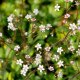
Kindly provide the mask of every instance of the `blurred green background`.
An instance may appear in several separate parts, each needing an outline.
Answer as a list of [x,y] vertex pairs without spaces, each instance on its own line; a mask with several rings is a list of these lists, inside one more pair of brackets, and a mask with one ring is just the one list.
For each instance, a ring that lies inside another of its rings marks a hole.
[[[66,8],[66,2],[65,4],[64,0],[23,0],[23,9],[22,6],[22,0],[0,0],[0,32],[4,33],[2,38],[0,38],[0,80],[24,80],[25,77],[20,74],[21,68],[20,66],[16,64],[16,60],[22,58],[20,59],[25,60],[25,54],[29,54],[30,56],[35,57],[36,53],[38,53],[35,49],[34,47],[38,42],[41,43],[43,48],[48,45],[51,45],[61,39],[67,34],[68,30],[68,25],[69,23],[73,22],[72,23],[77,21],[76,18],[76,6],[72,7],[69,12],[71,15],[70,19],[68,20],[68,24],[66,24],[63,25],[62,20],[63,22],[63,17],[65,13],[66,9],[62,9],[65,8]],[[56,66],[54,66],[54,72],[53,72],[51,72],[48,70],[47,70],[43,73],[39,73],[38,71],[31,75],[32,76],[28,79],[31,80],[56,80],[55,74],[53,73],[56,72],[59,70],[64,71],[63,72],[63,76],[62,78],[58,78],[58,80],[67,80],[70,78],[79,71],[80,71],[80,55],[78,58],[75,50],[74,55],[69,51],[68,52],[68,48],[70,45],[69,43],[72,39],[73,41],[72,45],[75,47],[76,51],[78,49],[77,45],[78,46],[80,39],[80,33],[77,32],[75,36],[73,35],[68,37],[65,42],[57,45],[51,50],[51,54],[58,54],[57,52],[57,48],[61,46],[62,46],[65,51],[64,50],[63,55],[60,56],[60,59],[64,61],[65,64],[69,65],[63,68],[58,69],[58,67]],[[44,24],[45,25],[49,23],[53,26],[52,27],[49,31],[44,32],[46,33],[41,33],[40,31],[36,31],[36,33],[34,34],[29,35],[27,39],[24,42],[21,36],[21,21],[23,21],[22,24],[22,28],[23,32],[24,30],[29,33],[31,32],[32,26],[33,23],[30,22],[24,19],[23,19],[27,13],[32,15],[35,17],[32,12],[35,9],[39,9],[39,14],[40,15],[36,16],[37,21],[36,23],[38,27],[40,24]],[[13,14],[17,17],[19,17],[20,14],[23,14],[23,17],[21,18],[19,18],[19,22],[15,25],[20,29],[16,31],[16,35],[14,43],[10,49],[10,47],[11,43],[7,43],[6,40],[8,38],[14,39],[13,38],[15,32],[11,30],[8,30],[7,25],[8,27],[7,17],[11,14]],[[15,45],[17,45],[17,44],[21,46],[22,49],[20,50],[18,55],[15,54],[17,54],[16,51],[13,50]],[[60,11],[59,12],[55,12],[54,7],[57,4],[64,7],[60,9]],[[34,63],[33,65],[31,65],[29,70],[26,75],[26,76],[36,67]],[[28,45],[29,45],[30,49],[28,50],[22,48],[25,46]],[[80,75],[79,75],[72,80],[80,80]],[[70,60],[71,62],[71,60],[75,61],[75,65],[70,65]],[[68,9],[72,3],[73,5],[74,3],[74,2],[69,2],[67,6]],[[49,63],[57,64],[56,63],[56,62],[52,60],[50,60]],[[40,34],[39,35],[33,38],[34,37],[32,36],[36,34]],[[6,60],[8,53],[9,53],[8,59],[7,62],[6,61]],[[22,41],[23,42],[25,43],[23,47],[22,45]],[[80,15],[78,15],[78,19],[80,19]],[[45,36],[46,35],[49,37],[45,38]],[[3,66],[5,62],[6,64],[7,65]],[[80,5],[78,8],[78,10],[80,9]],[[2,60],[4,61],[3,63],[1,62]],[[52,34],[53,36],[53,37],[51,36]],[[10,53],[9,52],[10,51]]]

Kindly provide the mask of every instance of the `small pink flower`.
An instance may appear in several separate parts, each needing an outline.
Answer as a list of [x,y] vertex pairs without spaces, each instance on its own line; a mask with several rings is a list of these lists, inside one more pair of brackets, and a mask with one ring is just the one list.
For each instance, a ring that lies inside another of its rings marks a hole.
[[69,18],[70,16],[70,14],[66,13],[64,17],[65,18]]
[[72,0],[63,0],[66,2],[70,2],[68,1],[73,2],[73,0]]
[[32,23],[33,22],[37,20],[34,18],[31,19]]
[[11,43],[11,39],[8,38],[6,41],[9,43]]
[[48,30],[52,27],[51,24],[47,24],[46,27],[47,31]]
[[31,57],[29,55],[25,55],[25,59],[26,57],[27,59]]
[[65,2],[69,2],[69,0],[64,0]]
[[40,59],[42,56],[40,54],[36,54],[36,59]]
[[48,69],[51,71],[55,70],[54,69],[51,65]]
[[68,22],[65,20],[63,20],[63,23],[66,24]]
[[41,32],[45,32],[45,26],[44,25],[40,25],[39,27]]
[[68,50],[73,51],[75,50],[74,47],[75,46],[70,46],[68,49]]
[[45,49],[46,51],[50,51],[51,47],[46,47]]
[[73,66],[74,62],[75,61],[70,61],[70,65],[71,63]]
[[19,44],[18,46],[17,44],[14,48],[15,51],[18,51],[20,48]]
[[30,19],[31,17],[32,16],[28,14],[24,17],[27,19]]
[[38,9],[34,9],[33,13],[36,15],[38,15],[39,12]]
[[25,48],[28,50],[29,48],[28,44]]
[[69,30],[70,29],[75,30],[77,27],[75,23],[74,23],[70,24]]
[[40,72],[44,71],[45,70],[43,66],[44,65],[38,65],[40,66],[36,69],[40,70]]
[[33,28],[36,28],[36,26],[37,25],[33,24]]
[[17,23],[20,21],[16,18],[15,21]]
[[26,63],[27,61],[27,64],[31,64],[30,63],[27,59]]

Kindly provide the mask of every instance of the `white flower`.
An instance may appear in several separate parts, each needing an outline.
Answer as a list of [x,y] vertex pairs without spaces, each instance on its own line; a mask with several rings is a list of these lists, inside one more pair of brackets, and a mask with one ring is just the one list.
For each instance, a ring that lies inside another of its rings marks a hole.
[[12,22],[14,15],[15,14],[12,14],[7,18],[8,22]]
[[8,28],[11,29],[14,27],[13,23],[8,23]]
[[69,18],[70,16],[70,14],[66,13],[64,17],[65,18]]
[[51,71],[53,71],[55,69],[51,66],[50,65],[48,69]]
[[51,26],[52,28],[51,24],[47,24],[46,28],[48,31]]
[[58,3],[55,7],[55,11],[59,11],[60,6],[58,6]]
[[40,59],[42,56],[40,54],[36,54],[36,58]]
[[64,66],[63,61],[60,60],[57,64],[60,66],[58,67]]
[[40,46],[42,45],[38,43],[35,47],[36,49],[37,47],[37,51],[43,47]]
[[17,59],[17,64],[21,65],[21,67],[23,62],[20,58],[18,61]]
[[77,52],[76,50],[77,55],[80,55],[80,50],[79,48]]
[[14,48],[14,50],[18,51],[20,48],[19,44],[18,46],[17,44]]
[[38,65],[40,66],[36,69],[40,70],[41,73],[42,71],[46,69],[43,68],[43,65]]
[[34,63],[35,61],[36,65],[40,64],[41,62],[41,57],[43,57],[39,54],[36,54],[36,57]]
[[59,59],[59,55],[54,55],[54,58],[53,59],[57,61]]
[[69,0],[69,1],[73,2],[73,0]]
[[62,47],[59,47],[57,50],[57,51],[60,55],[63,50]]
[[28,34],[28,32],[27,32],[24,33],[26,37]]
[[80,25],[80,18],[77,22],[78,25]]
[[31,57],[29,55],[25,55],[25,59],[26,57],[27,59]]
[[39,13],[38,9],[34,9],[33,13],[36,15]]
[[41,63],[41,59],[36,58],[34,62],[37,64],[35,65],[39,65]]
[[22,70],[21,69],[21,74],[25,76],[26,76],[26,71]]
[[77,27],[75,24],[76,23],[70,24],[69,30],[70,29],[75,30]]
[[8,22],[12,22],[13,18],[14,17],[10,16],[6,19],[8,19]]
[[0,31],[0,37],[2,37],[2,33]]
[[70,46],[68,49],[68,50],[73,51],[75,50],[74,47],[75,46]]
[[45,49],[46,51],[50,51],[51,47],[46,47]]
[[29,68],[28,65],[23,65],[23,70],[27,72]]
[[16,30],[18,29],[14,27],[13,26],[11,30],[15,31]]
[[63,72],[61,71],[58,72],[58,77],[61,77],[62,79]]
[[8,18],[8,22],[11,22],[9,23],[8,24],[8,28],[14,31],[18,28],[15,28],[12,22],[14,15],[12,13]]
[[39,25],[40,31],[45,32],[45,26],[44,25],[40,25],[40,27]]
[[64,19],[63,22],[65,24],[68,22]]
[[25,18],[30,19],[31,17],[31,15],[27,14],[25,17]]
[[16,28],[14,27],[13,23],[8,23],[8,28],[14,31],[18,28]]

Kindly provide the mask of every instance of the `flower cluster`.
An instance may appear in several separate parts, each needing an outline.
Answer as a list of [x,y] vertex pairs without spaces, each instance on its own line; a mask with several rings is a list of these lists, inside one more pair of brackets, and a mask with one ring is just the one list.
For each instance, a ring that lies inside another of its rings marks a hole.
[[21,74],[25,76],[26,76],[26,74],[29,68],[28,65],[23,65],[23,67],[21,71]]
[[[37,67],[35,68],[41,72],[45,71],[43,70],[47,71],[44,69],[48,69],[49,71],[53,71],[53,73],[55,69],[56,71],[55,66],[55,65],[59,68],[60,68],[64,67],[66,63],[64,63],[66,62],[62,60],[61,57],[64,51],[65,54],[65,48],[62,46],[58,47],[55,54],[54,52],[53,54],[53,50],[56,44],[60,43],[61,45],[61,42],[65,41],[67,44],[67,40],[65,40],[69,34],[69,31],[66,36],[64,38],[53,44],[52,43],[45,47],[44,47],[42,43],[38,42],[37,43],[35,46],[32,47],[36,50],[34,51],[35,53],[38,52],[38,55],[37,53],[35,58],[30,55],[26,53],[25,57],[25,61],[27,62],[26,64],[22,64],[25,62],[21,60],[23,59],[21,59],[17,60],[17,64],[18,64],[22,67],[21,74],[25,76],[26,76],[26,74],[28,71],[30,67],[30,64],[37,64],[36,65]],[[32,29],[31,33],[28,33],[30,32],[23,30],[25,31],[22,31],[21,35],[24,39],[25,38],[24,40],[23,38],[23,43],[24,41],[26,42],[25,40],[29,35],[30,34],[32,34],[33,37],[36,33],[37,34],[36,32],[35,34],[36,30],[39,30],[40,33],[45,34],[45,38],[49,37],[46,35],[46,31],[50,30],[51,27],[52,31],[51,29],[52,32],[49,34],[52,34],[53,37],[53,32],[54,32],[52,28],[52,25],[50,23],[44,24],[45,23],[41,24],[41,22],[37,27],[36,20],[37,22],[37,18],[34,16],[37,16],[39,14],[39,10],[38,9],[34,9],[32,13],[33,13],[33,15],[29,14],[25,15],[25,20],[26,20],[32,23],[31,28]],[[70,19],[72,15],[71,15],[67,10],[65,14],[63,14],[63,18],[62,22],[65,24],[68,24],[67,29],[71,31],[71,35],[70,36],[72,36],[74,34],[76,34],[76,31],[80,32],[80,19],[76,21],[78,22],[77,23],[75,22],[68,23],[68,19]],[[18,21],[12,13],[7,19],[8,23],[8,29],[10,29],[14,31],[18,29],[18,27],[16,27],[15,22],[19,22]],[[27,46],[22,46],[24,45],[23,44],[20,45],[16,45],[14,46],[14,50],[17,52],[22,51],[22,49],[24,50],[25,48],[28,52],[28,49],[31,47],[29,46],[24,43],[24,44],[25,45]],[[75,48],[73,44],[72,45],[72,41],[70,41],[70,45],[68,46],[67,47],[68,51],[72,52],[72,54],[75,50]],[[56,4],[54,8],[55,8],[55,11],[59,11],[62,7],[57,4]],[[62,71],[58,71],[57,75],[58,77],[62,77],[63,73]],[[77,46],[79,47],[77,51],[76,52],[78,57],[80,54],[80,45]],[[69,2],[73,2],[73,0],[63,0],[67,3]],[[12,40],[8,38],[6,41],[9,43],[11,43]],[[75,64],[75,62],[71,60],[70,63],[71,65]],[[52,63],[53,62],[55,61],[57,63],[49,64],[50,59]],[[0,31],[0,37],[2,37],[2,33]],[[22,16],[24,15],[19,15]],[[30,63],[29,65],[28,62]],[[42,38],[42,35],[41,36]]]
[[39,65],[41,62],[41,57],[43,57],[39,54],[36,54],[36,56],[35,61],[34,61],[36,65]]
[[11,14],[7,19],[9,23],[8,24],[8,29],[12,29],[10,30],[14,31],[18,28],[14,27],[13,21],[14,19],[14,14]]

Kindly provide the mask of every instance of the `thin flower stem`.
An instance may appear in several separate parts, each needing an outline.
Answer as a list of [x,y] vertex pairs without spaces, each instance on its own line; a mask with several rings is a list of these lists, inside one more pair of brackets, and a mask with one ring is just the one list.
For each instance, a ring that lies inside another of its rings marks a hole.
[[31,75],[37,71],[37,69],[35,69],[23,80],[28,80]]
[[68,36],[72,30],[70,30],[64,38],[58,41],[51,46],[52,47],[53,47],[58,44],[64,41],[65,41],[65,40]]
[[79,76],[80,72],[79,72],[76,74],[71,78],[68,80],[73,80],[73,78],[75,78],[78,74]]
[[5,66],[9,56],[11,49],[12,46],[16,37],[16,32],[15,30],[15,34],[13,38],[12,45],[11,43],[10,47],[7,57],[3,66],[4,69],[4,65]]

